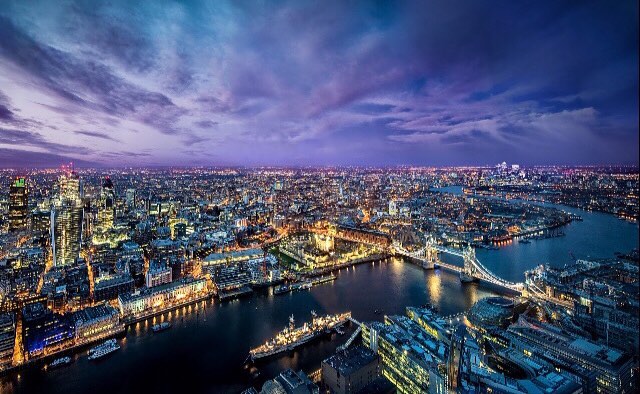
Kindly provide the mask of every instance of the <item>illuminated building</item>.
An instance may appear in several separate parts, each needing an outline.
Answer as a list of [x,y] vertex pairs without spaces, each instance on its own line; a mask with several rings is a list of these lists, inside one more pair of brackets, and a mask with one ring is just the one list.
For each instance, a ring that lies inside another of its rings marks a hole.
[[132,293],[118,296],[118,305],[121,313],[124,317],[139,315],[151,311],[155,308],[160,308],[179,305],[181,301],[187,301],[206,292],[206,278],[184,278],[182,280]]
[[331,252],[334,250],[335,244],[334,237],[329,236],[322,234],[314,234],[313,237],[315,242],[315,246],[320,250],[323,252]]
[[0,367],[4,367],[10,364],[12,359],[15,341],[15,321],[13,313],[4,313],[0,315]]
[[427,334],[438,340],[448,344],[450,341],[450,327],[443,318],[436,314],[433,310],[426,308],[407,307],[406,310],[407,316],[417,322]]
[[80,197],[80,181],[78,175],[74,172],[63,174],[60,178],[59,184],[60,188],[60,193],[57,199],[53,203],[51,209],[51,241],[54,265],[57,266],[72,264],[79,255],[82,241],[83,217],[83,208]]
[[261,248],[253,248],[255,249],[250,249],[225,253],[213,253],[207,256],[202,263],[204,267],[245,262],[247,262],[250,260],[259,259],[264,257],[265,253]]
[[60,315],[52,312],[40,303],[33,303],[24,307],[22,312],[24,321],[23,326],[23,330],[25,349],[30,357],[41,355],[48,349],[57,349],[71,342],[74,337],[74,331],[73,326],[66,315]]
[[388,213],[392,216],[396,216],[398,213],[397,202],[394,200],[390,200],[392,201],[389,201]]
[[95,280],[94,291],[94,301],[115,300],[120,294],[129,293],[134,290],[134,281],[132,277],[128,272],[123,272],[125,273],[101,276]]
[[81,247],[82,235],[82,228],[83,208],[74,200],[62,199],[52,206],[51,215],[51,242],[54,259],[54,265],[59,266],[72,264],[79,255]]
[[119,224],[105,230],[101,229],[97,230],[93,235],[92,240],[92,245],[107,245],[111,248],[115,248],[120,242],[128,240],[129,238],[128,234],[129,230],[127,226],[123,224]]
[[26,184],[25,178],[16,178],[10,186],[9,199],[9,231],[15,231],[27,229],[28,201],[28,190]]
[[241,230],[246,228],[248,224],[248,219],[245,217],[241,218],[239,218],[235,219],[235,227]]
[[88,307],[74,313],[72,319],[74,323],[75,333],[75,338],[77,343],[81,343],[93,340],[120,332],[124,330],[124,325],[120,322],[118,309],[105,304],[92,307]]
[[172,282],[172,269],[169,267],[159,262],[153,261],[152,262],[149,269],[145,276],[145,285],[149,288]]
[[241,267],[241,264],[231,264],[229,265],[221,265],[209,267],[209,271],[211,275],[217,294],[220,298],[226,298],[232,296],[248,294],[252,292],[251,287],[250,289],[251,278],[248,272]]
[[382,375],[388,379],[396,388],[399,393],[412,393],[423,392],[443,394],[447,393],[447,378],[445,361],[447,357],[447,347],[442,343],[430,338],[416,322],[404,316],[385,316],[386,324],[375,322],[363,325],[363,343],[379,355],[382,366]]
[[135,208],[136,198],[136,190],[134,189],[127,189],[126,192],[125,197],[126,205],[129,210],[131,210]]
[[488,326],[495,327],[501,327],[505,328],[510,322],[513,317],[514,311],[514,304],[513,300],[501,297],[487,297],[476,302],[470,310],[467,316],[470,323],[481,330]]
[[585,393],[629,393],[634,392],[633,387],[634,380],[632,374],[633,359],[628,355],[609,347],[591,341],[582,337],[573,336],[549,324],[529,321],[521,316],[516,324],[511,325],[507,331],[507,335],[510,339],[510,346],[530,357],[536,357],[546,360],[579,377]]
[[31,228],[32,232],[40,234],[44,234],[48,235],[50,231],[50,227],[51,212],[48,210],[42,210],[38,209],[31,212]]
[[78,199],[82,197],[82,191],[80,178],[78,174],[74,171],[68,171],[64,170],[66,171],[60,176],[59,181],[59,197],[73,200]]
[[97,226],[104,231],[105,231],[113,227],[115,214],[115,196],[113,183],[109,177],[106,177],[103,182],[99,200],[98,203]]

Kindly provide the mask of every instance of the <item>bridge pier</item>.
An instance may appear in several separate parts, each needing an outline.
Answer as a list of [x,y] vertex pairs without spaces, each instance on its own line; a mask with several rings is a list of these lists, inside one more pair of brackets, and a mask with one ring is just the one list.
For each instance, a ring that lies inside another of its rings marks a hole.
[[426,236],[426,244],[424,249],[425,259],[423,262],[423,267],[427,269],[435,269],[435,267],[439,262],[438,251],[432,246],[436,243],[432,235]]
[[464,267],[460,274],[460,281],[465,283],[472,282],[476,282],[480,279],[477,273],[477,269],[474,263],[476,258],[475,254],[475,250],[470,245],[463,251]]

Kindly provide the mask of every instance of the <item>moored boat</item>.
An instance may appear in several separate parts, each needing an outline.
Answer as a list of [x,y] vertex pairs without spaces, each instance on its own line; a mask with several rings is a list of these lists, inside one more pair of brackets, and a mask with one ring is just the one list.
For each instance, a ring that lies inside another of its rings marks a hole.
[[88,355],[90,355],[90,356],[97,351],[103,348],[109,347],[113,346],[117,344],[115,339],[110,339],[90,349],[89,348]]
[[167,322],[161,322],[163,323],[153,325],[152,328],[153,332],[155,333],[163,331],[168,329],[172,327],[171,323]]
[[48,368],[52,368],[51,369],[60,367],[68,365],[71,363],[71,358],[67,356],[68,357],[65,357],[59,358],[55,360],[48,365]]
[[114,343],[109,343],[104,346],[101,346],[96,349],[88,358],[90,360],[96,360],[105,357],[110,354],[120,349],[120,347],[117,343],[113,342]]
[[312,319],[311,323],[305,323],[300,327],[295,327],[295,321],[292,314],[289,320],[289,326],[277,334],[273,339],[269,340],[264,344],[250,350],[249,355],[252,361],[284,352],[292,350],[301,345],[315,338],[341,326],[350,319],[351,313],[349,312],[334,315],[318,316],[312,310]]

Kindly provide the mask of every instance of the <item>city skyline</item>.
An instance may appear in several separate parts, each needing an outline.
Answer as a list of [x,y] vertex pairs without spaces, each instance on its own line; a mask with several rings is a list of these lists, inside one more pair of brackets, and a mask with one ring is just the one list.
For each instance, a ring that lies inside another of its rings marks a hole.
[[480,168],[281,168],[75,169],[0,170],[0,278],[0,391],[9,393],[52,392],[240,392],[244,394],[382,392],[434,392],[503,391],[529,393],[631,393],[638,387],[638,262],[638,169],[627,167],[530,167],[504,163]]
[[528,165],[638,164],[638,16],[637,2],[540,5],[534,8],[521,4],[456,4],[449,2],[391,4],[235,3],[144,4],[133,7],[119,2],[101,5],[75,2],[60,4],[9,2],[0,11],[0,167],[55,167],[72,160],[78,167],[213,166],[304,166],[491,165],[503,161]]

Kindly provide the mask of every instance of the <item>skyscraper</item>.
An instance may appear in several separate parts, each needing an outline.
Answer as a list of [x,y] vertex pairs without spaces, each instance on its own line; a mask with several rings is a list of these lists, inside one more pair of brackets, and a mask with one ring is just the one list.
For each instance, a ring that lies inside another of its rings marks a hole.
[[54,265],[57,266],[72,264],[79,255],[81,247],[82,238],[83,216],[83,208],[80,196],[80,180],[78,174],[72,171],[63,173],[59,180],[60,192],[56,199],[53,201],[51,209],[51,241]]
[[115,214],[115,196],[113,183],[109,177],[106,177],[103,182],[100,196],[98,204],[98,211],[97,224],[100,229],[107,230],[113,227]]
[[28,204],[28,192],[25,179],[23,176],[14,180],[10,187],[9,224],[9,231],[17,231],[25,229],[27,226]]
[[126,190],[126,204],[128,209],[130,210],[135,208],[136,192],[136,190],[131,188]]
[[71,170],[65,170],[65,172],[59,179],[59,198],[76,199],[80,199],[81,197],[80,177],[75,171]]

